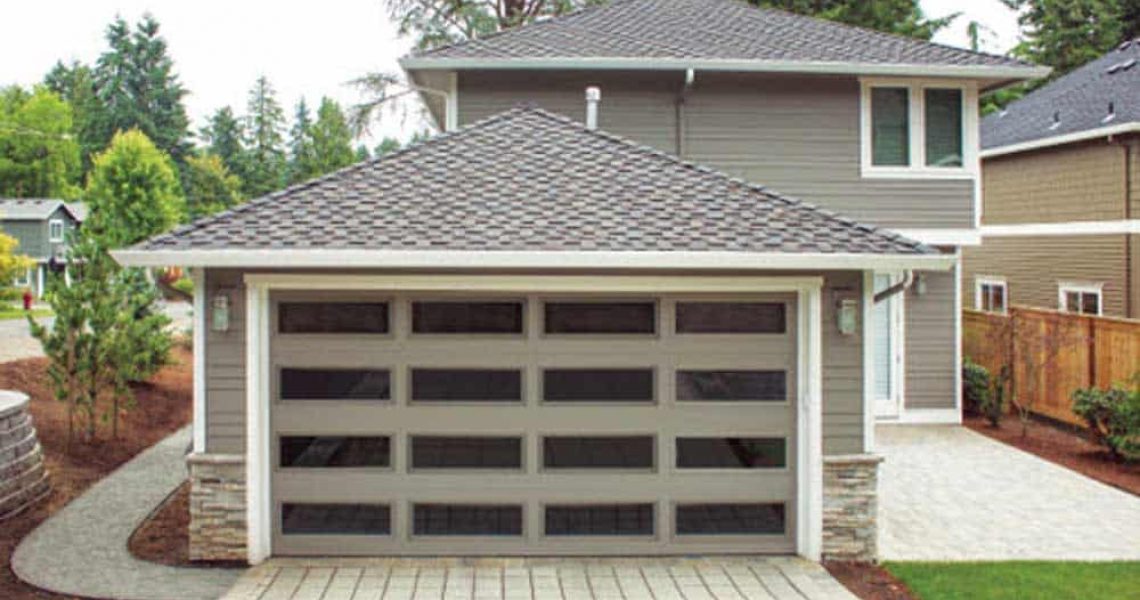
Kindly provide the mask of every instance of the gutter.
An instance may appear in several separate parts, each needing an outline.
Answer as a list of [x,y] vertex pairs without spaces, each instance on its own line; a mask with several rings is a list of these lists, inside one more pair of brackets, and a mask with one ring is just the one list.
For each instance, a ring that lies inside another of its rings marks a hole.
[[980,153],[980,157],[984,159],[1079,142],[1111,137],[1124,134],[1140,133],[1140,123],[1132,122],[1044,138],[1030,141],[991,148]]

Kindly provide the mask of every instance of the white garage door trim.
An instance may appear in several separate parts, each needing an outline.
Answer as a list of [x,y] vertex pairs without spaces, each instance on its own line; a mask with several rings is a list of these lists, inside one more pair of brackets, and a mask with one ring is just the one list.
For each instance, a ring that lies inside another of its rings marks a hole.
[[823,281],[820,277],[549,276],[425,275],[329,275],[249,274],[244,277],[246,288],[247,462],[247,523],[248,561],[258,565],[272,554],[272,510],[270,489],[269,316],[269,290],[312,290],[316,289],[422,291],[432,290],[631,293],[754,292],[795,292],[798,298],[797,326],[799,410],[797,414],[797,493],[798,525],[796,533],[796,553],[812,560],[819,560],[822,542],[822,430],[821,425],[822,353],[821,290]]

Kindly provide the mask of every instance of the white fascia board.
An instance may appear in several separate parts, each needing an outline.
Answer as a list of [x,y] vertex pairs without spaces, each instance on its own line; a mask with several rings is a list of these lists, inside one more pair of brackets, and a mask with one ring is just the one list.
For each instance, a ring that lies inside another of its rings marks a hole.
[[1107,221],[1075,221],[1051,223],[1031,223],[1000,225],[982,225],[981,230],[981,237],[1021,237],[1087,235],[1121,235],[1140,234],[1140,219],[1122,219]]
[[252,250],[232,249],[192,250],[138,250],[124,249],[112,251],[112,255],[121,265],[136,267],[183,266],[192,267],[283,268],[514,269],[647,269],[654,270],[687,269],[716,271],[737,269],[758,270],[849,269],[901,270],[906,269],[949,270],[955,263],[954,255],[930,254],[921,255],[879,254],[805,253],[790,254],[709,251],[703,252],[474,251],[311,249]]
[[1051,71],[1050,67],[1030,66],[1022,67],[1002,66],[928,65],[827,61],[799,61],[736,59],[638,58],[586,57],[494,58],[451,58],[405,57],[398,62],[405,71],[420,70],[485,69],[504,70],[545,69],[594,70],[688,70],[739,72],[759,72],[943,77],[1002,80],[1007,79],[1033,79],[1047,76]]
[[973,228],[958,228],[932,229],[892,229],[904,237],[930,245],[943,246],[976,246],[981,244],[981,230]]
[[996,147],[981,151],[981,157],[984,159],[1023,152],[1113,136],[1132,133],[1140,133],[1140,123],[1131,122],[1050,137],[1019,143]]

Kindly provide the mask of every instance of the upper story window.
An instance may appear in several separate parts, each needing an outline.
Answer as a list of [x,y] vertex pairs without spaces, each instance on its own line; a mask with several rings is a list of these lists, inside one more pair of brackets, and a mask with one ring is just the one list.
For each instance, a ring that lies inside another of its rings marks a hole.
[[1058,295],[1059,307],[1062,311],[1099,316],[1103,314],[1103,287],[1099,284],[1061,282],[1058,287]]
[[862,174],[866,177],[931,178],[972,178],[978,171],[978,151],[976,91],[970,85],[931,81],[885,80],[864,80],[862,98]]
[[59,243],[64,241],[65,229],[63,220],[53,219],[49,221],[49,242],[54,243]]
[[984,311],[1005,314],[1008,309],[1008,288],[1005,280],[997,278],[978,278],[975,283],[975,309]]

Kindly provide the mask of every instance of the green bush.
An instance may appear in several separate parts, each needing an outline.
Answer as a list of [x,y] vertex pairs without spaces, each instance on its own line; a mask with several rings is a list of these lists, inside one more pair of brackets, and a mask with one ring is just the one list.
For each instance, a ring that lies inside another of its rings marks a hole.
[[963,365],[962,382],[962,391],[965,408],[968,414],[981,416],[983,407],[988,403],[991,395],[990,386],[990,374],[986,368],[966,358]]
[[193,290],[194,286],[193,281],[190,277],[183,277],[171,283],[171,287],[189,296],[193,296]]
[[1072,411],[1085,420],[1095,441],[1107,449],[1116,460],[1140,460],[1140,385],[1136,385],[1131,391],[1117,384],[1108,390],[1093,388],[1080,389],[1073,393]]

